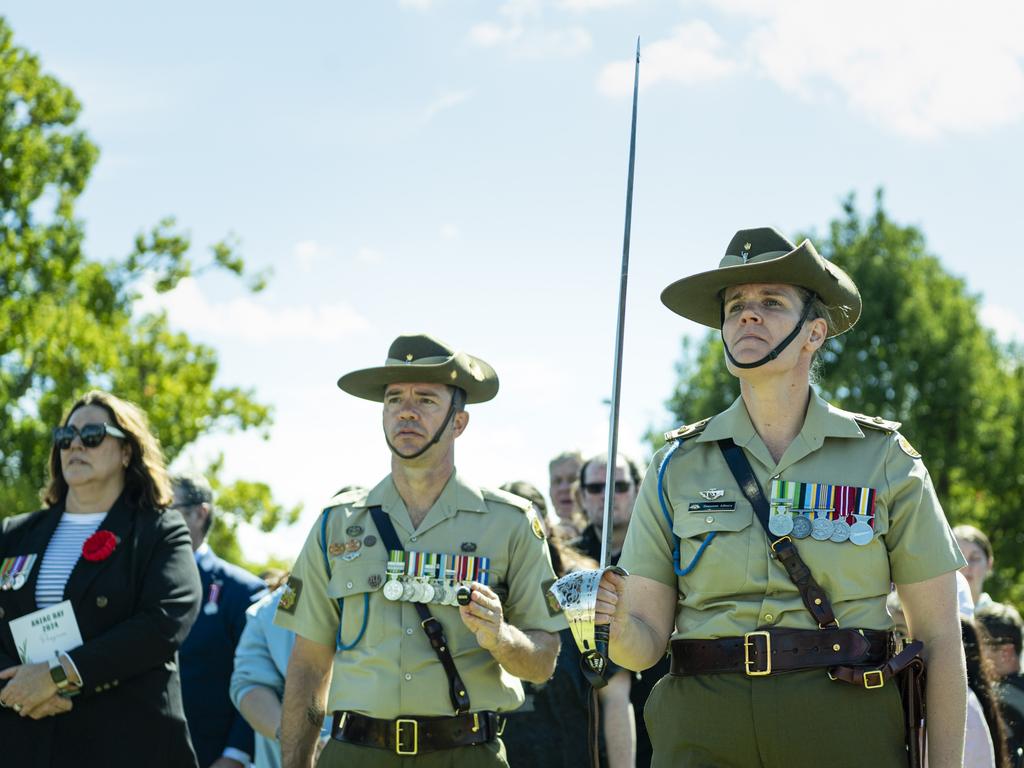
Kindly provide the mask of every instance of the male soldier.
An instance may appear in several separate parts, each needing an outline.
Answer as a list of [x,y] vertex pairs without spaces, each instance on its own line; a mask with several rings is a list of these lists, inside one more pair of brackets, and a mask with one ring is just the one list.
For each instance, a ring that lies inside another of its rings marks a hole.
[[543,590],[554,577],[540,522],[529,503],[512,495],[473,487],[454,470],[454,443],[470,421],[463,405],[491,400],[498,390],[498,377],[488,364],[423,334],[396,338],[383,366],[347,373],[337,384],[349,394],[382,403],[384,436],[391,453],[391,474],[370,491],[336,496],[314,527],[296,563],[275,620],[298,635],[288,667],[281,738],[284,768],[306,768],[325,709],[335,714],[332,735],[318,766],[397,766],[417,754],[416,766],[506,766],[498,713],[515,709],[524,701],[520,678],[540,683],[552,675],[563,619],[550,611]]
[[179,509],[189,529],[203,590],[203,607],[180,649],[181,686],[185,712],[193,745],[201,768],[238,768],[248,765],[254,752],[254,731],[235,708],[228,695],[236,647],[246,623],[246,610],[265,588],[264,582],[246,571],[219,558],[205,541],[214,517],[211,488],[205,478],[197,475],[177,475],[172,478],[174,500],[172,508]]

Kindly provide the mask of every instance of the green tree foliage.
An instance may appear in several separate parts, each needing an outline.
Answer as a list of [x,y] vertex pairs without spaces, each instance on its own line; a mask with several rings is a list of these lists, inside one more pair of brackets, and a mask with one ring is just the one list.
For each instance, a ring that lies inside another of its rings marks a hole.
[[[216,268],[237,275],[252,290],[261,290],[266,274],[249,275],[232,237],[213,245],[205,259],[193,260],[189,237],[169,218],[138,236],[126,257],[104,261],[88,258],[83,249],[83,223],[75,217],[74,206],[98,158],[98,149],[76,124],[81,107],[70,89],[42,71],[38,58],[15,44],[11,28],[0,17],[0,517],[38,508],[38,492],[45,482],[50,433],[74,398],[95,386],[139,403],[145,410],[170,462],[201,435],[213,432],[269,428],[271,409],[257,401],[250,390],[215,386],[218,363],[215,351],[171,329],[163,313],[140,315],[135,312],[142,279],[152,280],[158,292],[171,291],[182,278]],[[282,520],[294,521],[299,510],[285,510],[273,501],[269,487],[261,483],[240,482],[222,489],[222,505],[230,514],[222,515],[213,534],[228,557],[240,558],[233,531],[239,519],[254,521],[267,531]],[[220,467],[219,461],[209,470],[215,484]]]
[[[1018,347],[1002,347],[978,319],[979,298],[969,292],[964,281],[945,272],[938,258],[928,252],[923,232],[914,227],[897,224],[886,215],[880,191],[872,215],[863,218],[851,196],[844,202],[842,215],[830,223],[827,236],[809,235],[820,252],[852,275],[865,300],[860,322],[849,332],[828,342],[821,352],[816,379],[822,396],[843,408],[904,422],[902,431],[924,456],[940,498],[952,523],[971,522],[992,535],[997,567],[992,593],[1024,603],[1024,584],[1019,563],[1024,562],[1024,433],[1021,416],[1024,405],[1024,360]],[[698,347],[684,341],[677,388],[666,404],[682,424],[720,412],[738,396],[738,384],[725,368],[721,339],[711,332]]]

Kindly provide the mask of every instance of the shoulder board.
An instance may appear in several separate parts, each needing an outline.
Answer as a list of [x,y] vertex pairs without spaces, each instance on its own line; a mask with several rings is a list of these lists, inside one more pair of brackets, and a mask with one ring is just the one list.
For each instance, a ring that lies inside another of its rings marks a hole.
[[713,417],[709,417],[700,421],[679,427],[674,430],[663,433],[666,442],[681,438],[689,438],[698,435],[702,432]]
[[902,422],[887,420],[877,416],[868,416],[863,414],[851,413],[851,415],[858,424],[864,427],[889,433],[897,432]]
[[368,496],[368,489],[359,488],[336,494],[331,498],[325,506],[326,508],[330,508],[345,505],[351,505],[363,500]]
[[481,495],[485,500],[496,501],[512,506],[523,512],[528,512],[534,507],[530,501],[521,497],[506,491],[483,488],[479,488]]

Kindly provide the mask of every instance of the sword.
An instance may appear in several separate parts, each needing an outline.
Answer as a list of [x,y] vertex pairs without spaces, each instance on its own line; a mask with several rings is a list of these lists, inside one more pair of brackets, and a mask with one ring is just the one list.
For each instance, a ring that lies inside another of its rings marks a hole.
[[636,140],[640,45],[638,36],[636,46],[625,220],[611,397],[609,439],[600,565],[599,570],[581,571],[567,574],[554,583],[550,591],[564,612],[575,640],[582,655],[581,665],[585,676],[594,688],[606,686],[610,625],[594,626],[595,606],[599,583],[604,572],[610,569],[625,576],[625,571],[615,566],[608,566],[608,546],[613,526],[612,511],[618,435],[618,423],[630,239]]

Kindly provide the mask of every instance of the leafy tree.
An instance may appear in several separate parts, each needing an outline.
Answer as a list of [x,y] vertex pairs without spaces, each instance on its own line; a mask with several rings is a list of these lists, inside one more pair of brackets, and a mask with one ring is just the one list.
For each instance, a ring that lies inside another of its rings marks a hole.
[[[904,422],[903,432],[924,456],[950,521],[973,523],[992,534],[998,569],[992,585],[995,594],[1024,600],[1024,584],[1016,564],[1024,560],[1024,470],[1019,459],[1024,455],[1021,415],[1024,404],[1024,359],[1019,348],[1001,346],[978,319],[979,298],[969,292],[964,281],[945,272],[938,258],[928,252],[922,231],[896,223],[885,214],[881,192],[877,194],[874,213],[865,218],[859,213],[852,195],[843,203],[843,215],[831,222],[826,237],[809,236],[824,257],[834,261],[851,275],[866,300],[862,316],[854,329],[824,345],[817,368],[817,383],[822,396],[843,408]],[[723,411],[738,395],[738,383],[726,370],[719,334],[710,333],[698,348],[684,340],[679,382],[667,405],[682,424]]]
[[[137,236],[127,256],[101,261],[86,257],[83,226],[73,209],[99,156],[97,148],[76,124],[80,106],[71,90],[43,71],[37,57],[15,44],[11,29],[0,16],[0,517],[39,507],[37,495],[45,481],[51,429],[78,395],[95,386],[142,404],[170,462],[201,435],[221,431],[269,428],[272,410],[255,399],[251,390],[215,386],[218,363],[215,351],[170,328],[165,313],[138,315],[135,310],[143,279],[153,280],[159,292],[171,291],[182,278],[216,268],[234,274],[256,292],[265,285],[266,274],[248,275],[232,237],[214,244],[203,260],[192,259],[190,238],[169,218]],[[295,521],[299,509],[285,510],[273,501],[269,487],[261,483],[240,482],[221,490],[230,515],[222,515],[212,536],[229,557],[239,558],[233,530],[239,519],[255,520],[267,531],[282,520]],[[220,462],[209,469],[216,484]]]

